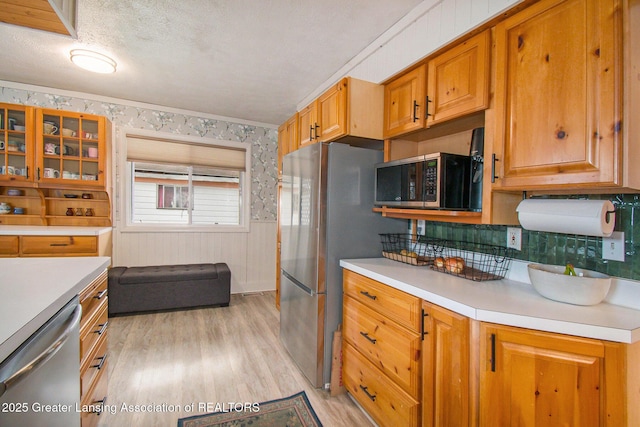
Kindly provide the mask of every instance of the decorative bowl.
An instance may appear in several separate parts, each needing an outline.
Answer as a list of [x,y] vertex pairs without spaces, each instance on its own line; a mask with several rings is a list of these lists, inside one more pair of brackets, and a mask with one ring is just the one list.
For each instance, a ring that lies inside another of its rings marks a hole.
[[575,270],[578,275],[574,276],[563,274],[567,266],[562,266],[538,264],[528,264],[528,271],[531,282],[535,290],[541,295],[549,299],[561,302],[578,305],[595,305],[600,303],[606,296],[610,288],[611,282],[611,277],[605,274],[588,270],[577,268]]
[[18,189],[8,189],[7,191],[7,195],[12,196],[21,196],[23,193],[23,191]]

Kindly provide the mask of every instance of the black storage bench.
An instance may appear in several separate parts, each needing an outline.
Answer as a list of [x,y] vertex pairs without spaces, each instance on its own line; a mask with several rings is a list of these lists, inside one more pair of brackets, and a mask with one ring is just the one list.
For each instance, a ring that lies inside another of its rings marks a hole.
[[109,270],[108,285],[108,311],[110,316],[152,311],[181,309],[208,306],[228,306],[230,301],[230,288],[231,272],[225,263],[209,263],[205,264],[193,264],[135,267],[114,267]]

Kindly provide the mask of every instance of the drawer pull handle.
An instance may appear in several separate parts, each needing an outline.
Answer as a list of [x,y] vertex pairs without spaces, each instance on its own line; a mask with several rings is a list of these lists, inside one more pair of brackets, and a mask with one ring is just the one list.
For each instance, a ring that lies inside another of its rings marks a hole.
[[377,296],[369,294],[369,292],[367,291],[360,291],[361,294],[373,300],[376,300],[377,298]]
[[369,393],[368,388],[361,385],[360,384],[360,389],[373,401],[375,402],[377,396]]
[[93,413],[95,413],[99,417],[102,413],[105,407],[107,399],[107,395],[102,400],[94,401],[93,404],[96,409]]
[[102,335],[105,331],[107,327],[109,322],[108,321],[103,324],[101,324],[98,325],[98,326],[102,327],[98,330],[92,332],[99,334],[97,335]]
[[91,365],[91,368],[95,368],[99,370],[102,369],[107,357],[107,356],[106,352],[105,355],[100,357],[95,358],[99,360],[100,360],[98,364],[94,365]]
[[99,300],[104,297],[108,290],[106,288],[92,298],[97,299]]
[[364,332],[361,331],[360,334],[370,342],[375,345],[377,340],[375,338],[371,338],[368,333]]
[[65,247],[70,245],[67,243],[51,243],[50,246],[53,247]]

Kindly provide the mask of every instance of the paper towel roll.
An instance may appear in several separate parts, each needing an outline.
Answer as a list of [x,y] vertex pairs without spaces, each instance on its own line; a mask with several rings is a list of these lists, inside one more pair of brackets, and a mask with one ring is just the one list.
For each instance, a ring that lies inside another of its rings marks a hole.
[[615,223],[614,205],[608,200],[547,199],[525,199],[518,205],[517,210],[520,223],[524,229],[559,233],[588,235],[592,236],[607,237],[612,234]]

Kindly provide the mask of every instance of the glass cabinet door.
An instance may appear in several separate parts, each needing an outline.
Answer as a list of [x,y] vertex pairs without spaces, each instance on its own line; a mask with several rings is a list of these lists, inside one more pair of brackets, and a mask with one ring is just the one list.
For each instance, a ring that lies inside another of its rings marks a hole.
[[103,185],[103,164],[101,142],[104,138],[102,121],[101,117],[63,112],[53,112],[49,110],[45,110],[38,113],[38,127],[42,142],[39,147],[41,156],[39,178],[40,182],[53,182],[86,186],[91,185]]
[[17,182],[33,181],[33,140],[31,128],[32,128],[32,108],[7,104],[0,104],[0,181]]

